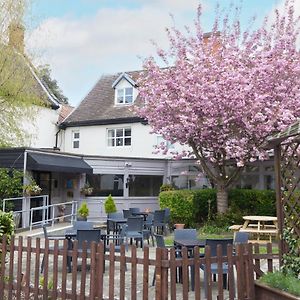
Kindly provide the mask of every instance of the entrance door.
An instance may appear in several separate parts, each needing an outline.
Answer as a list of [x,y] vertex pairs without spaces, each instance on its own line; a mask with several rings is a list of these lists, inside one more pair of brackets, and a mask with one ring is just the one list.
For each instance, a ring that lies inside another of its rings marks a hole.
[[[41,172],[35,171],[37,172],[34,172],[33,176],[37,184],[41,187],[42,191],[41,194],[44,195],[48,195],[49,197],[49,204],[51,204],[51,173],[49,172]],[[43,205],[43,198],[41,197],[31,198],[31,207],[38,207]],[[43,212],[42,210],[38,210],[33,213],[33,222],[42,221]],[[49,213],[50,215],[50,210]]]

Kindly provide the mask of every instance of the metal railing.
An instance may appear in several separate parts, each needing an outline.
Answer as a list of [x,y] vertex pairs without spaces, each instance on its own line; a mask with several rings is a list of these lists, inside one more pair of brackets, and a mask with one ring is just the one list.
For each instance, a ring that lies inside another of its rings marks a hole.
[[[53,227],[55,220],[58,220],[63,217],[64,218],[70,217],[72,224],[76,218],[77,211],[78,205],[78,201],[76,200],[54,204],[49,205],[49,195],[40,195],[36,196],[9,198],[3,199],[3,203],[2,208],[4,212],[6,208],[8,201],[22,201],[22,210],[14,210],[13,213],[20,213],[22,217],[22,228],[28,228],[28,226],[31,231],[34,226],[42,225],[47,223],[51,223]],[[56,208],[63,205],[66,206],[71,206],[70,214],[64,214],[63,216],[59,215],[55,215]],[[42,198],[42,205],[37,207],[31,207],[31,199]],[[41,220],[34,221],[34,213],[42,210],[42,216]]]

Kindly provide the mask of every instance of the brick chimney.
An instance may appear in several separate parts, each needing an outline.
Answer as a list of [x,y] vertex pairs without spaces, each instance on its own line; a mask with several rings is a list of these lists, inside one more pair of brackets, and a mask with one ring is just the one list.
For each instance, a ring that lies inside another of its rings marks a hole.
[[9,25],[9,40],[8,45],[12,47],[18,52],[22,54],[24,54],[24,50],[25,46],[24,42],[25,28],[23,25],[19,24],[13,24],[13,23]]

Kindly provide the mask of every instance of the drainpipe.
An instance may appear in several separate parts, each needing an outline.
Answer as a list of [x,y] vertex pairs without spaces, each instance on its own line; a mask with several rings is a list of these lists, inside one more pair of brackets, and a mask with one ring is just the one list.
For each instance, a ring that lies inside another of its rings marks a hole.
[[61,129],[60,129],[56,132],[55,137],[56,135],[55,142],[54,150],[59,150],[58,145],[58,134],[60,133]]

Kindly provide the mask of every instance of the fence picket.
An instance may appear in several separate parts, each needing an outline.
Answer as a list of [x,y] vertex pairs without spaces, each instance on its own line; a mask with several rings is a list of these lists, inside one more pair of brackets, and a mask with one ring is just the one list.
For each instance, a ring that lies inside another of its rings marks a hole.
[[39,296],[39,284],[40,266],[40,249],[41,251],[40,244],[41,246],[40,239],[41,238],[37,238],[36,241],[35,258],[35,264],[34,281],[34,287],[33,292],[34,296],[34,300],[38,300]]
[[13,283],[14,265],[14,258],[15,242],[15,238],[13,235],[10,242],[9,252],[10,254],[9,263],[8,288],[8,299],[12,299]]
[[94,241],[91,245],[91,249],[90,254],[91,255],[90,260],[90,299],[93,300],[95,299],[96,295],[96,284],[95,280],[96,276],[96,244]]
[[[259,259],[255,259],[255,266],[256,270],[260,270],[260,261]],[[255,245],[254,243],[254,248],[255,254],[259,254],[259,245],[257,242]],[[257,281],[260,277],[260,275],[257,271],[256,273],[256,279]]]
[[200,259],[199,248],[198,246],[194,248],[194,284],[195,296],[195,300],[200,300],[201,298],[200,278]]
[[114,289],[115,284],[114,280],[115,268],[115,247],[114,243],[111,243],[109,246],[109,300],[114,300],[114,293],[115,287]]
[[160,248],[156,248],[155,268],[155,299],[157,300],[161,300],[161,288],[162,290],[161,283],[161,275],[162,267],[161,269],[162,261],[162,249]]
[[182,249],[182,278],[183,288],[182,286],[183,294],[183,298],[186,299],[188,298],[189,284],[189,274],[188,257],[187,249],[188,248],[184,247]]
[[227,246],[227,250],[228,268],[228,280],[229,294],[229,298],[230,300],[234,300],[235,296],[235,286],[234,269],[233,250],[233,246],[229,244]]
[[132,245],[131,250],[131,300],[136,300],[137,292],[137,250],[136,245]]
[[[164,266],[163,264],[162,269],[162,298],[163,300],[167,300],[168,298],[168,266]],[[165,247],[163,250],[162,248],[162,258],[164,262],[167,262],[168,260],[168,251]]]
[[[72,272],[72,297],[71,295],[72,300],[76,300],[77,298],[77,284],[78,266],[78,242],[79,241],[75,240],[72,245],[72,254],[71,258],[72,262],[72,268],[71,266]],[[71,248],[71,245],[72,241],[68,241],[69,245],[68,244],[68,248]]]
[[61,298],[62,300],[66,299],[67,295],[66,294],[67,276],[67,271],[68,251],[68,241],[66,240],[64,240],[63,244],[62,267],[62,272],[61,289]]
[[212,282],[211,263],[211,250],[210,246],[205,246],[205,269],[204,273],[205,273],[204,277],[205,291],[207,300],[212,300]]
[[148,300],[148,293],[149,275],[149,247],[147,246],[144,247],[144,251],[143,260],[144,260],[143,267],[143,300]]
[[96,278],[97,282],[96,287],[98,299],[103,299],[103,277],[105,266],[104,254],[105,250],[105,246],[103,242],[102,242],[98,244],[97,249],[97,271]]
[[0,299],[3,299],[4,297],[4,293],[5,275],[5,263],[7,251],[7,239],[5,235],[2,239],[1,252],[2,250],[1,257],[1,266],[0,287]]
[[31,271],[30,273],[31,265],[31,249],[32,241],[31,237],[28,237],[27,240],[27,248],[26,253],[27,251],[26,258],[26,262],[25,279],[25,288],[24,295],[25,299],[30,297],[30,285]]
[[22,259],[23,241],[23,237],[21,236],[19,237],[18,250],[18,254],[17,271],[17,288],[16,299],[19,300],[21,299],[21,293],[22,275]]
[[43,298],[46,299],[48,298],[48,285],[49,267],[49,239],[45,239],[45,244],[43,260],[43,277],[42,281],[43,285],[42,287],[43,291]]
[[253,254],[252,256],[253,250],[253,245],[251,244],[247,244],[248,261],[249,263],[248,272],[246,280],[248,281],[248,299],[253,300],[255,299],[254,282],[254,277],[253,258]]
[[217,245],[217,260],[218,284],[218,298],[219,300],[223,300],[224,298],[223,288],[224,282],[223,283],[224,278],[223,273],[223,262],[222,251],[222,247],[221,245]]
[[53,282],[52,295],[52,299],[54,300],[58,298],[57,296],[58,280],[58,258],[59,242],[60,241],[56,240],[54,242],[53,264]]
[[175,248],[172,248],[170,251],[170,288],[171,300],[176,300],[176,288],[177,272],[176,261],[176,257]]
[[82,249],[81,254],[82,255],[81,262],[81,277],[80,294],[80,300],[84,300],[85,298],[86,280],[87,262],[87,243],[85,240],[82,245]]

